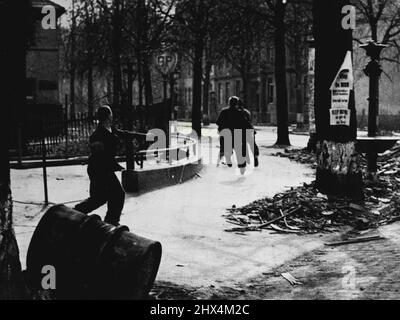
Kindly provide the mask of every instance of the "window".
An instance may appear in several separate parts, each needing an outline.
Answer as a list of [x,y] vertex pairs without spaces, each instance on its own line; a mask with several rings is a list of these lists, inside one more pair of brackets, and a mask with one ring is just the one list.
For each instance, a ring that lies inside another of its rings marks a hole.
[[223,103],[223,90],[222,85],[220,82],[218,85],[218,102],[221,106]]
[[230,96],[230,82],[228,82],[226,83],[225,94],[225,98],[227,104],[228,102],[228,100]]
[[272,78],[268,78],[268,84],[267,88],[268,92],[268,103],[273,103],[274,101],[274,85],[273,80]]

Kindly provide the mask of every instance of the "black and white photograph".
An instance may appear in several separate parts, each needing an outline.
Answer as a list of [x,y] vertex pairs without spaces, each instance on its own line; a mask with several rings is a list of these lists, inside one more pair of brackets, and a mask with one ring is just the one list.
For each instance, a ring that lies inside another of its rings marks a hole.
[[252,304],[263,300],[262,311],[268,309],[268,300],[400,300],[400,0],[0,0],[0,301],[89,301],[132,300],[144,310],[137,319],[204,319],[208,316],[239,319],[259,319]]

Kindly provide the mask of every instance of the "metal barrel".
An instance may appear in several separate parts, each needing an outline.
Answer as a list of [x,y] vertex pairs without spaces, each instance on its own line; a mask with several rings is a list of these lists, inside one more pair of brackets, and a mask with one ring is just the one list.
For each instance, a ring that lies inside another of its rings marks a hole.
[[32,288],[43,289],[42,281],[46,274],[42,273],[43,267],[48,266],[54,267],[55,273],[55,287],[54,292],[57,299],[146,299],[154,283],[161,260],[162,248],[159,242],[140,237],[130,232],[128,227],[124,226],[116,227],[103,222],[99,216],[95,215],[88,216],[63,205],[56,205],[48,210],[41,219],[34,233],[29,246],[27,256],[27,273],[29,284]]

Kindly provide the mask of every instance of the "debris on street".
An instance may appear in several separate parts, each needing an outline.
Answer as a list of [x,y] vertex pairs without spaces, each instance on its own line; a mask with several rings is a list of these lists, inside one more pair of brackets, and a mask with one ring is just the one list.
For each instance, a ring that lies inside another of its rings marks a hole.
[[[356,203],[349,199],[329,197],[318,192],[314,182],[280,193],[271,198],[262,199],[240,208],[234,206],[228,210],[229,214],[225,216],[228,222],[238,226],[233,229],[226,229],[227,232],[261,231],[263,229],[267,229],[282,233],[293,233],[300,234],[338,231],[342,227],[348,226],[358,231],[362,230],[373,229],[385,224],[389,224],[400,220],[400,144],[395,145],[397,146],[379,156],[378,173],[374,180],[364,180],[364,200]],[[276,156],[283,156],[298,162],[315,165],[315,156],[304,149],[300,150],[287,150],[283,153],[277,153]],[[366,171],[366,164],[363,160],[362,166]]]
[[278,152],[273,155],[276,156],[289,159],[303,164],[307,164],[311,166],[314,170],[317,167],[315,154],[311,152],[306,149],[290,149],[286,148],[283,152]]
[[369,237],[366,237],[349,239],[344,241],[337,242],[331,243],[327,243],[324,245],[329,246],[337,246],[349,244],[365,242],[380,240],[384,240],[386,238],[379,236],[373,236]]
[[295,285],[301,285],[303,284],[299,281],[289,273],[282,273],[281,276],[285,279],[292,285],[294,286]]

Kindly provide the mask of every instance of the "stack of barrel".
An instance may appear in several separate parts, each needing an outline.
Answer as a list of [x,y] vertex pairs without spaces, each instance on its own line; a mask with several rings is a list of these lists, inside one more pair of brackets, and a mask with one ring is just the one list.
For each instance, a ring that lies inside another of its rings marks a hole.
[[54,267],[56,277],[54,293],[57,299],[146,299],[156,277],[160,263],[162,250],[160,243],[140,237],[130,232],[126,226],[120,226],[116,227],[103,222],[99,216],[95,215],[88,216],[62,205],[57,205],[48,210],[39,223],[33,235],[27,254],[27,273],[31,288],[42,289],[43,268],[47,266]]

